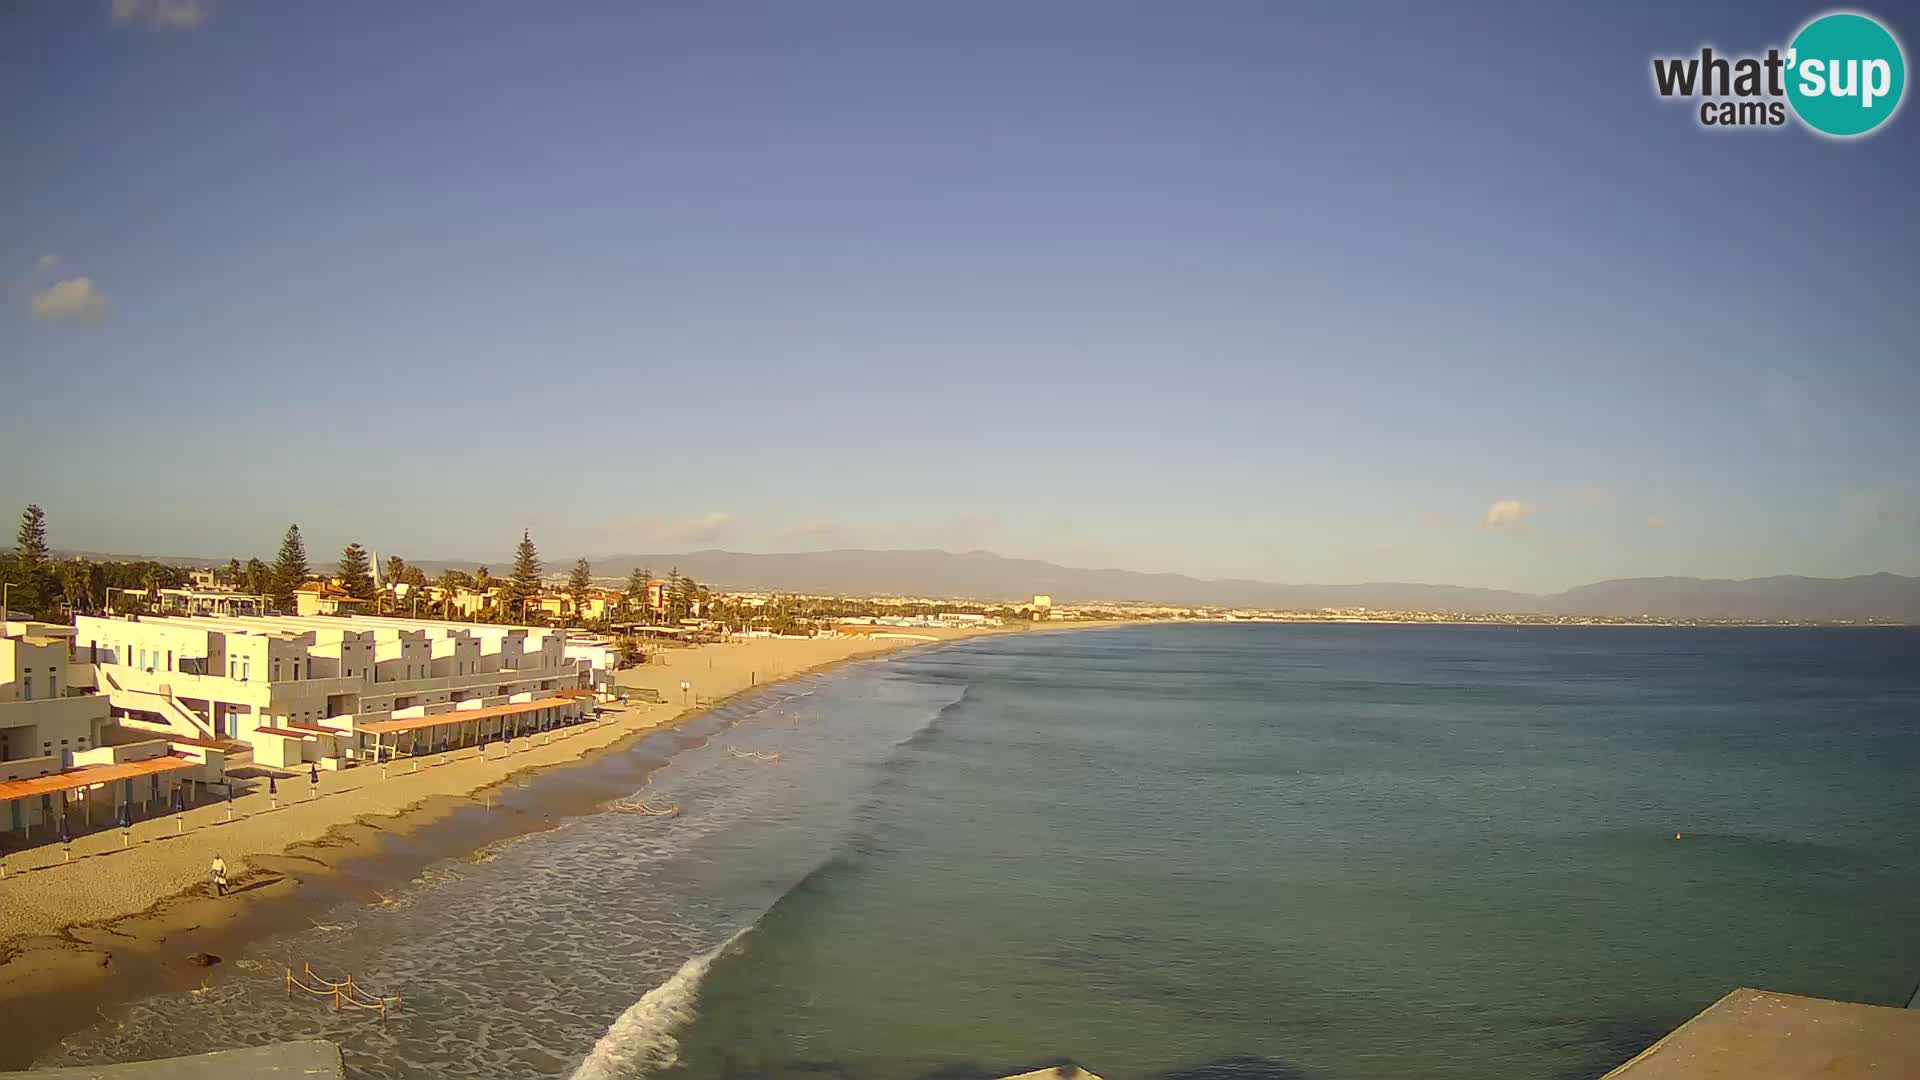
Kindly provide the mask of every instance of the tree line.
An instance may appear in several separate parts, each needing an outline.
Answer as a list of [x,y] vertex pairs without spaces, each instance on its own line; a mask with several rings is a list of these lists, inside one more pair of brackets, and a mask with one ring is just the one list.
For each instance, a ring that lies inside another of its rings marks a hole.
[[[228,589],[265,598],[272,611],[293,613],[300,587],[316,580],[332,580],[345,595],[369,605],[368,610],[381,614],[426,615],[494,623],[544,623],[547,615],[533,601],[547,593],[541,560],[529,530],[523,530],[507,578],[497,580],[484,564],[471,574],[454,568],[434,579],[398,555],[387,558],[379,581],[368,550],[356,541],[343,548],[331,578],[323,579],[311,566],[300,525],[289,524],[271,564],[255,557],[211,568],[215,582]],[[130,614],[153,610],[160,590],[189,587],[192,569],[152,560],[54,559],[49,546],[47,517],[39,505],[29,505],[22,515],[13,550],[0,553],[0,582],[5,583],[7,611],[40,620],[60,620],[76,614]],[[712,606],[710,591],[674,568],[664,580],[663,607],[657,611],[651,603],[654,579],[649,569],[635,569],[604,618],[584,618],[594,586],[590,562],[583,558],[574,562],[561,592],[571,600],[577,621],[586,625],[664,621],[676,623]],[[397,601],[398,584],[423,597],[429,586],[440,592],[425,608]]]

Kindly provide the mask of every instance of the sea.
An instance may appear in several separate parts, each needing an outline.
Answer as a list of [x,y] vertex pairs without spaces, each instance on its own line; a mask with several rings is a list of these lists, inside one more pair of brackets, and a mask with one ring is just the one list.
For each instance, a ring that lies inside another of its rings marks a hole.
[[[602,809],[434,866],[371,904],[355,902],[251,948],[200,989],[146,999],[69,1038],[40,1064],[112,1062],[302,1037],[335,1039],[354,1077],[884,1079],[989,1077],[1070,1061],[1111,1080],[1376,1080],[1598,1077],[1736,986],[1903,1006],[1920,978],[1920,630],[1893,629],[1187,624],[988,637],[913,651],[765,687],[623,752],[658,759],[643,785]],[[386,1020],[284,990],[286,964],[402,999]]]

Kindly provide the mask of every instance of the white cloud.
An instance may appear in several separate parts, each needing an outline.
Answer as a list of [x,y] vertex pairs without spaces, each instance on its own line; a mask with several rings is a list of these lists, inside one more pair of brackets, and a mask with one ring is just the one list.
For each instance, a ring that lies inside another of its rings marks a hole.
[[210,0],[111,0],[112,21],[115,26],[140,25],[152,30],[179,30],[192,29],[205,21],[210,13]]
[[668,518],[655,515],[636,515],[625,523],[627,533],[640,543],[674,545],[694,543],[710,543],[718,539],[730,529],[738,518],[733,512],[711,511],[697,516],[681,518]]
[[58,255],[50,253],[38,258],[34,264],[34,273],[42,273],[52,271],[59,263],[60,259]]
[[58,282],[32,298],[32,312],[36,318],[51,320],[93,320],[105,318],[110,308],[109,297],[97,288],[91,278],[83,276]]
[[1666,519],[1664,513],[1658,512],[1654,512],[1649,515],[1646,520],[1647,527],[1651,529],[1663,529],[1666,525]]
[[1513,499],[1506,499],[1493,502],[1487,510],[1484,521],[1486,527],[1495,528],[1519,525],[1535,512],[1535,506],[1529,502]]

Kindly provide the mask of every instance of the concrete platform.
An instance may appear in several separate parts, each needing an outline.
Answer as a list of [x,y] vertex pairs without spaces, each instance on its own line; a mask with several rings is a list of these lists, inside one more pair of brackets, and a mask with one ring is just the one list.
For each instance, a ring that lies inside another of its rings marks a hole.
[[1888,1080],[1920,1077],[1920,1011],[1802,997],[1743,988],[1735,990],[1631,1060],[1606,1075],[1603,1080]]
[[1000,1080],[1102,1080],[1097,1075],[1072,1065],[1056,1067],[1033,1071],[1003,1078]]
[[259,1078],[263,1080],[344,1080],[344,1067],[339,1047],[325,1040],[308,1040],[182,1057],[112,1065],[0,1073],[0,1080],[208,1080],[212,1078]]

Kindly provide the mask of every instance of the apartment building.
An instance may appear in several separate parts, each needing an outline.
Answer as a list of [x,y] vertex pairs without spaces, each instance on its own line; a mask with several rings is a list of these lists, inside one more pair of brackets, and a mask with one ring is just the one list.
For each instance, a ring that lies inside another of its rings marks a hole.
[[0,637],[0,780],[60,771],[73,765],[73,754],[100,745],[100,728],[107,718],[107,705],[101,698],[73,694],[74,682],[68,675],[68,628],[36,623],[8,622],[5,635]]
[[224,772],[224,758],[217,747],[175,744],[166,739],[121,731],[109,723],[109,699],[86,691],[92,674],[70,657],[72,627],[9,622],[0,636],[0,829],[24,834],[73,814],[83,823],[111,821],[122,812],[134,817],[164,806],[183,781],[217,781]]
[[[501,734],[524,725],[544,727],[577,719],[586,706],[564,692],[592,685],[588,664],[567,656],[563,631],[538,628],[463,624],[367,616],[341,617],[292,615],[249,617],[82,617],[76,621],[75,656],[91,665],[120,722],[192,737],[237,739],[251,744],[261,765],[293,765],[311,761],[332,768],[366,756],[379,726],[446,716],[446,726],[472,718],[453,714],[487,709],[487,717],[513,721]],[[436,729],[437,722],[406,725],[407,731]]]

